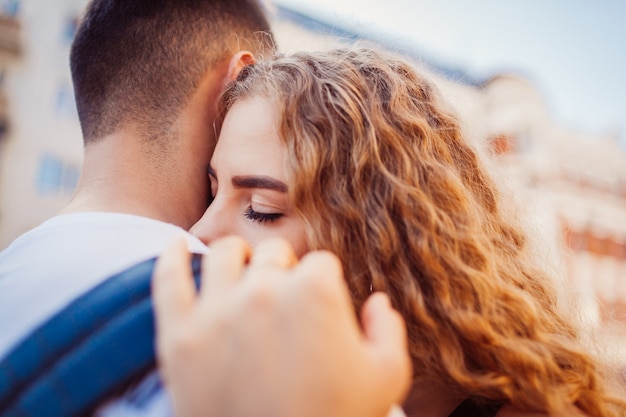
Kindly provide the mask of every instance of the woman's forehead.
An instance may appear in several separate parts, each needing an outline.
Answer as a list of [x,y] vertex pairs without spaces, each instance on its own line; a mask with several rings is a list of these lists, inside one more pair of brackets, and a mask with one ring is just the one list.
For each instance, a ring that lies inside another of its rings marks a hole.
[[284,149],[278,134],[276,113],[273,103],[268,99],[261,97],[252,97],[238,100],[230,109],[225,119],[212,160],[212,167],[217,168],[221,165],[237,166],[251,170],[262,168],[266,170],[275,166],[282,168],[285,155]]

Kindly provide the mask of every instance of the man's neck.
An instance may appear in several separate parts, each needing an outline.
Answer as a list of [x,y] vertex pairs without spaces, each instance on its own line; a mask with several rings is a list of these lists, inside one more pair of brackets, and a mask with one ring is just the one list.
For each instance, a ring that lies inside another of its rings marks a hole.
[[73,199],[60,213],[95,212],[111,212],[132,214],[171,223],[187,229],[200,217],[202,206],[197,203],[197,196],[193,195],[194,191],[180,183],[186,179],[185,167],[176,163],[176,149],[168,149],[172,154],[157,161],[147,153],[141,140],[126,133],[117,133],[86,145],[82,174]]

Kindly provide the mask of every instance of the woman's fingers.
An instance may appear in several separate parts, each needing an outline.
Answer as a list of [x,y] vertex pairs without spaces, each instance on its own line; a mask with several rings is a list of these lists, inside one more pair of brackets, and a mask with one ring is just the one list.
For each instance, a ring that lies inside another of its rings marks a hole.
[[289,269],[295,265],[298,261],[291,245],[286,240],[279,238],[273,238],[261,242],[256,246],[250,260],[250,264],[249,267],[259,268],[260,267],[269,267],[285,269]]
[[[394,402],[398,402],[408,387],[410,369],[403,321],[384,296],[376,295],[366,303],[363,312],[363,334],[352,308],[352,302],[342,275],[343,268],[337,257],[327,252],[313,252],[297,263],[290,248],[281,241],[258,243],[254,254],[242,239],[228,238],[214,243],[203,267],[203,286],[200,297],[196,297],[188,254],[183,241],[178,241],[164,253],[156,268],[154,286],[158,328],[157,346],[162,373],[168,381],[176,412],[189,415],[226,414],[224,410],[244,410],[239,415],[259,413],[259,404],[272,406],[267,411],[276,415],[320,416],[383,415]],[[325,403],[330,397],[343,399]]]
[[361,322],[372,363],[377,369],[377,373],[382,389],[388,389],[391,396],[399,403],[403,400],[410,386],[412,366],[408,352],[408,342],[405,322],[399,312],[393,309],[387,295],[383,293],[374,293],[366,300],[361,313]]
[[216,297],[220,297],[240,280],[243,271],[250,258],[251,249],[248,243],[239,237],[232,236],[219,239],[213,242],[210,247],[210,252],[204,256],[202,266],[202,274],[201,303],[209,303]]

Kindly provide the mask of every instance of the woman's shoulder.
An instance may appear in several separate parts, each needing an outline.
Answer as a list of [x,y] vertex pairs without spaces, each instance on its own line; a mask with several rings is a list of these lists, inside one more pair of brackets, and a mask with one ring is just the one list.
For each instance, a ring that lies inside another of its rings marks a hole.
[[579,410],[577,408],[573,407],[560,413],[555,415],[542,412],[534,412],[521,410],[511,405],[503,405],[498,411],[494,417],[587,417],[587,415],[583,413]]

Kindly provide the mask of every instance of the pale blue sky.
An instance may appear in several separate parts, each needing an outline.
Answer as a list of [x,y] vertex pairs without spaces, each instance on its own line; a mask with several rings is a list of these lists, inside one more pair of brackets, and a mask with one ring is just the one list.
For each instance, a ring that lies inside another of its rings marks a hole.
[[358,30],[386,33],[400,42],[414,42],[417,49],[443,64],[461,68],[475,78],[484,79],[498,72],[510,71],[523,75],[533,82],[544,96],[555,119],[566,128],[579,129],[592,135],[615,131],[626,145],[626,0],[520,0],[516,1],[484,0],[275,0],[275,3],[308,13],[341,26]]

